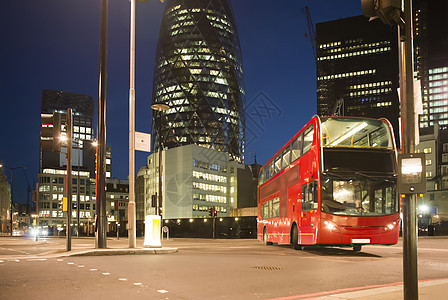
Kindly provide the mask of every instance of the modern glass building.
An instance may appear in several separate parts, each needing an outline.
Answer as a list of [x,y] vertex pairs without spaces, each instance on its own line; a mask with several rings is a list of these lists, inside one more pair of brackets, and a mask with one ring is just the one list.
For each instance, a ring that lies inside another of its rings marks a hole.
[[165,149],[191,144],[229,153],[231,159],[241,163],[244,159],[245,121],[245,101],[241,53],[238,34],[230,3],[226,0],[167,0],[160,32],[155,65],[152,102],[167,104],[171,108],[161,112],[153,112],[152,130],[154,150],[157,151],[159,147],[159,133],[161,136],[161,143]]
[[397,33],[394,28],[384,24],[379,20],[370,21],[363,15],[349,18],[331,21],[317,24],[316,29],[317,59],[318,68],[317,75],[317,115],[334,115],[359,116],[376,118],[385,117],[393,124],[396,141],[399,142],[399,102],[397,90],[399,77],[397,39]]
[[[61,134],[65,136],[66,132],[65,126],[68,107],[73,109],[73,134],[74,142],[72,158],[73,166],[78,167],[78,164],[83,169],[87,169],[90,173],[90,178],[95,178],[95,149],[89,144],[95,139],[93,125],[94,101],[91,96],[80,94],[56,90],[51,90],[47,89],[42,91],[41,108],[41,114],[52,114],[56,112],[61,114]],[[61,147],[61,152],[40,151],[40,174],[45,169],[52,168],[59,169],[63,169],[66,164],[66,146]]]

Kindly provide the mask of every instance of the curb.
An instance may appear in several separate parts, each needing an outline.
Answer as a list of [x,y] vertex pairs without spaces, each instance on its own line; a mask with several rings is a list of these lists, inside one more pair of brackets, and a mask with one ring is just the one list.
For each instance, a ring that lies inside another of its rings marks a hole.
[[30,259],[47,259],[52,258],[92,256],[106,256],[129,255],[144,255],[167,254],[174,253],[178,252],[178,248],[163,247],[165,248],[136,248],[132,249],[126,248],[119,249],[115,248],[107,249],[73,249],[70,251],[68,251],[61,249],[52,250],[47,252],[31,255],[17,255],[2,257],[0,255],[0,260],[5,261],[5,260]]
[[149,248],[145,249],[142,248],[138,249],[99,249],[79,251],[71,253],[69,252],[60,255],[63,256],[102,256],[123,255],[139,255],[162,254],[166,254],[178,252],[178,248]]

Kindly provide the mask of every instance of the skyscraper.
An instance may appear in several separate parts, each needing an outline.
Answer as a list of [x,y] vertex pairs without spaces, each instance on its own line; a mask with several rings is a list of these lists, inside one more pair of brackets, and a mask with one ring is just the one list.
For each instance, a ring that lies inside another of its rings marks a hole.
[[241,52],[237,30],[230,3],[226,0],[167,0],[159,37],[154,73],[153,93],[152,102],[166,104],[171,107],[166,111],[153,113],[152,127],[154,151],[159,149],[159,134],[164,148],[172,148],[184,145],[193,144],[220,151],[228,152],[232,160],[240,162],[244,160],[245,116],[245,101]]
[[414,16],[414,42],[415,64],[415,73],[421,84],[423,111],[419,118],[420,132],[423,134],[428,134],[434,130],[430,128],[427,130],[424,128],[434,127],[436,123],[443,129],[448,126],[448,25],[448,21],[446,17],[448,13],[448,2],[444,0],[423,0],[417,1],[413,0]]
[[378,118],[385,117],[392,123],[397,141],[399,130],[398,120],[399,116],[399,103],[397,90],[399,82],[397,35],[395,28],[388,26],[377,20],[370,22],[365,16],[359,16],[317,24],[316,29],[317,62],[318,66],[317,75],[317,115],[334,115],[359,116]]
[[[73,166],[81,166],[89,171],[91,178],[95,178],[95,149],[89,145],[83,145],[94,140],[93,121],[94,105],[94,101],[92,97],[86,95],[47,89],[42,92],[41,113],[44,114],[61,113],[62,134],[65,134],[65,128],[67,109],[72,107],[73,111],[73,136],[75,141],[73,148]],[[40,174],[46,168],[51,168],[62,169],[66,162],[65,158],[66,148],[62,147],[61,152],[40,151]]]
[[[54,90],[44,90],[42,94],[41,111],[42,116],[46,114],[61,113],[61,135],[66,135],[67,108],[73,108],[73,138],[72,161],[72,187],[71,196],[73,205],[71,209],[73,220],[77,224],[76,216],[79,211],[80,225],[79,230],[84,233],[91,230],[90,224],[94,221],[95,211],[95,148],[90,143],[94,139],[93,124],[94,103],[92,97],[86,95]],[[37,206],[38,205],[39,225],[46,227],[51,235],[64,230],[65,218],[62,208],[63,197],[67,197],[66,184],[66,157],[67,149],[66,145],[62,145],[60,152],[53,152],[44,150],[41,143],[40,154],[40,163]],[[42,128],[48,125],[42,122]]]

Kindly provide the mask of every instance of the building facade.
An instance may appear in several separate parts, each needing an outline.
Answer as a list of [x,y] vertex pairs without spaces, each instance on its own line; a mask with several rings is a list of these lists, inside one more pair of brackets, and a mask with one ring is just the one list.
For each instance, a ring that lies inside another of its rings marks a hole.
[[448,80],[447,74],[448,62],[448,21],[446,17],[448,13],[448,2],[444,0],[413,0],[414,16],[414,37],[415,73],[416,79],[420,80],[422,96],[423,112],[419,118],[419,125],[423,134],[430,133],[424,129],[432,127],[437,124],[445,128],[448,124]]
[[11,187],[7,180],[7,178],[4,174],[4,168],[0,168],[0,233],[6,233],[10,232],[10,216],[11,196]]
[[159,136],[161,134],[163,149],[192,144],[228,153],[232,160],[242,162],[244,158],[245,124],[245,101],[241,53],[238,34],[230,3],[226,0],[199,1],[195,0],[167,0],[159,36],[154,74],[152,103],[156,104],[161,103],[169,105],[169,109],[162,112],[154,112],[152,126],[154,151],[159,149]]
[[395,29],[382,23],[379,19],[369,22],[368,18],[360,16],[316,24],[317,72],[317,112],[319,116],[332,115],[359,116],[376,118],[385,117],[391,122],[395,132],[396,140],[398,141],[399,100],[397,90],[399,83],[398,52],[397,43],[397,33]]
[[113,232],[117,233],[117,229],[120,235],[126,235],[127,230],[126,226],[128,218],[129,190],[129,180],[119,180],[114,178],[112,179],[106,179],[106,212],[108,224],[107,228],[107,232]]
[[[230,216],[230,210],[238,207],[238,170],[244,169],[244,165],[230,159],[230,154],[195,145],[187,145],[163,151],[162,170],[162,210],[164,219],[183,218],[199,218],[209,216],[209,210],[213,207],[218,211],[218,215],[223,217]],[[139,170],[136,183],[136,190],[141,191],[136,194],[137,207],[145,207],[142,209],[138,208],[137,219],[141,220],[144,215],[155,214],[156,210],[150,197],[157,194],[159,189],[158,180],[159,176],[158,153],[148,156],[147,165]]]
[[[86,233],[91,230],[95,214],[95,148],[92,144],[94,137],[93,123],[94,101],[92,97],[86,95],[54,90],[44,90],[42,94],[41,109],[41,115],[59,113],[61,121],[60,132],[62,136],[67,134],[66,130],[67,108],[73,108],[73,137],[72,160],[72,206],[71,210],[74,232],[78,229],[78,212],[80,221],[79,227],[80,233]],[[36,202],[39,221],[39,225],[49,228],[49,234],[57,234],[66,229],[66,216],[62,209],[63,197],[67,197],[66,184],[66,157],[67,149],[66,144],[62,144],[60,151],[54,152],[43,149],[41,143],[40,152],[40,161]],[[42,123],[42,128],[50,125]]]
[[430,223],[437,223],[443,221],[448,221],[448,129],[444,129],[437,124],[427,128],[427,132],[431,130],[431,132],[420,136],[420,143],[416,147],[417,152],[426,154],[425,160],[426,164],[426,193],[418,196],[418,205],[419,221],[423,228]]

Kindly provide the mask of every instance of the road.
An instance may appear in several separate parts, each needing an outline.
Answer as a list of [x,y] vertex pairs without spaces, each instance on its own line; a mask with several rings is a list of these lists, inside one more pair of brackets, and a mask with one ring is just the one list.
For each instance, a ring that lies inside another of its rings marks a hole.
[[[364,246],[362,252],[354,252],[350,249],[309,247],[302,251],[293,250],[289,245],[266,246],[255,240],[177,239],[163,242],[164,247],[179,247],[178,253],[158,255],[106,256],[86,257],[70,257],[60,258],[52,256],[57,243],[65,243],[63,239],[44,240],[35,245],[24,243],[12,249],[1,237],[0,242],[0,299],[76,299],[81,296],[89,299],[271,299],[358,287],[389,284],[402,281],[402,253],[401,242],[395,246]],[[448,278],[448,238],[434,237],[419,238],[419,280]],[[91,239],[80,239],[73,242],[89,245],[94,241]],[[127,246],[127,239],[113,242]],[[35,253],[40,253],[39,258],[31,258]]]

